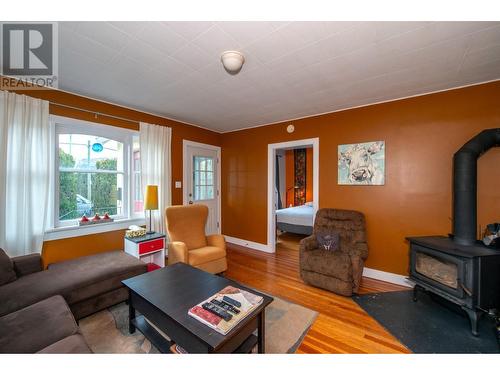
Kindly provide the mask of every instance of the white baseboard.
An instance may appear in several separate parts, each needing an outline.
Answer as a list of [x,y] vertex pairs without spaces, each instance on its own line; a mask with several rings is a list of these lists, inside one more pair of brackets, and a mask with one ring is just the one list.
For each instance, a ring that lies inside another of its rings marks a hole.
[[391,283],[408,287],[413,287],[414,283],[409,280],[407,276],[397,274],[369,268],[365,267],[363,271],[363,276]]
[[[387,282],[398,285],[409,287],[413,287],[414,283],[407,278],[407,276],[397,274],[369,268],[365,267],[363,271],[363,276],[378,280]],[[233,237],[225,235],[226,242],[238,245],[252,249],[262,251],[268,253],[275,253],[269,247],[268,245]]]
[[262,251],[268,253],[274,253],[274,251],[266,244],[259,243],[242,239],[237,238],[225,235],[226,242],[242,246],[247,247],[251,249]]

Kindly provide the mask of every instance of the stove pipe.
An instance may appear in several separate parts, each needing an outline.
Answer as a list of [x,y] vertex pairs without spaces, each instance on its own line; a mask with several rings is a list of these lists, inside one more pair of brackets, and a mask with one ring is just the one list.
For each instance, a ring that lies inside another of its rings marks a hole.
[[453,161],[453,236],[455,242],[462,245],[472,245],[476,242],[477,214],[477,159],[485,152],[491,148],[500,146],[500,128],[484,130],[466,143],[454,154]]

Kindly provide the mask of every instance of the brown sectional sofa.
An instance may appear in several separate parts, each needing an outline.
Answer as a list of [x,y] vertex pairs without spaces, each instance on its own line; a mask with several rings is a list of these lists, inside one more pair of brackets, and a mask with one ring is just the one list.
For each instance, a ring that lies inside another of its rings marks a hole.
[[7,353],[34,353],[38,352],[49,353],[91,353],[90,349],[81,335],[77,324],[68,306],[63,297],[56,295],[6,315],[0,318],[0,352]]
[[128,291],[122,285],[120,281],[147,272],[147,267],[145,263],[121,251],[116,251],[87,256],[50,265],[47,270],[43,270],[40,255],[34,254],[10,259],[0,248],[0,353],[32,353],[36,352],[53,353],[88,353],[90,350],[79,332],[75,321],[105,308],[126,300]]

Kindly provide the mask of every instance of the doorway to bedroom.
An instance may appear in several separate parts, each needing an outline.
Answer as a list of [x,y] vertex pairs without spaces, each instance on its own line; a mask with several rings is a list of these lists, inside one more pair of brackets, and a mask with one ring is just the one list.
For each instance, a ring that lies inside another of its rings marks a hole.
[[268,149],[268,246],[273,253],[279,250],[298,251],[300,240],[312,233],[315,214],[318,208],[319,176],[319,138],[314,138],[281,143],[269,144]]

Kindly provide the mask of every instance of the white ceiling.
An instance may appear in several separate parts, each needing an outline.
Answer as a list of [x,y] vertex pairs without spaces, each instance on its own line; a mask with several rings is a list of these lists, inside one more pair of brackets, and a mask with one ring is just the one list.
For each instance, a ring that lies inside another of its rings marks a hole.
[[[308,116],[321,113],[492,80],[500,79],[500,22],[60,22],[59,27],[59,88],[73,92],[157,114],[222,132]],[[220,62],[220,52],[235,49],[244,53],[246,61],[241,72],[234,77],[226,73]]]

